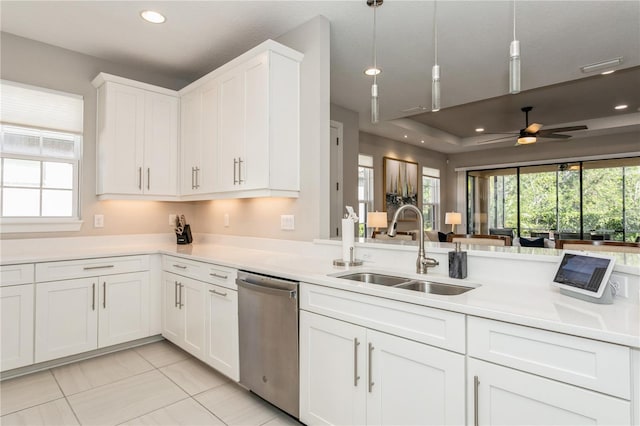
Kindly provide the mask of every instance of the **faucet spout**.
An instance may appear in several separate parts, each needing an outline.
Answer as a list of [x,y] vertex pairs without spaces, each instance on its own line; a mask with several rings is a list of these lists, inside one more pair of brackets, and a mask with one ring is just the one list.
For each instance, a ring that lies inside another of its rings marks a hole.
[[424,246],[424,223],[422,213],[416,206],[410,204],[406,204],[397,209],[389,227],[388,235],[395,238],[398,218],[401,212],[405,210],[411,210],[416,213],[419,229],[418,235],[419,241],[418,257],[416,261],[416,272],[419,274],[426,274],[428,269],[436,266],[440,263],[434,259],[426,257],[426,252]]

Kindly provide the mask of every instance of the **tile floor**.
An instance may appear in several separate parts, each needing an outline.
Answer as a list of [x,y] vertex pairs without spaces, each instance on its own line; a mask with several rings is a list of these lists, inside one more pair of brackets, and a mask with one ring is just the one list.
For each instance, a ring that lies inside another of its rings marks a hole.
[[23,425],[58,425],[62,426],[79,425],[236,425],[243,426],[256,425],[277,426],[300,425],[295,420],[239,386],[167,341],[162,341],[0,382],[0,426]]

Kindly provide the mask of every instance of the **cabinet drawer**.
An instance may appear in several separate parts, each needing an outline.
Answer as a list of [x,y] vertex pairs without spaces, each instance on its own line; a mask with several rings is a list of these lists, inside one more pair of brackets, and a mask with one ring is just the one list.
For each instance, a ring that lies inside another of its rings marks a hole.
[[201,262],[194,261],[172,256],[163,256],[162,263],[162,269],[165,271],[174,273],[183,276],[200,280],[202,280],[202,276],[206,274],[203,267],[207,266]]
[[204,275],[201,279],[206,282],[234,290],[237,290],[237,286],[235,281],[237,276],[237,269],[229,268],[217,265],[205,264],[203,269]]
[[465,316],[461,314],[352,292],[303,283],[300,287],[300,305],[301,309],[339,319],[420,342],[462,353],[465,353]]
[[149,257],[145,255],[143,256],[128,256],[104,258],[88,259],[69,261],[49,262],[36,264],[36,282],[41,282],[80,278],[100,276],[149,270]]
[[630,349],[626,347],[548,331],[470,316],[468,320],[468,354],[473,357],[500,364],[623,398],[630,399]]
[[4,265],[0,266],[0,286],[5,286],[34,283],[34,264],[19,264],[17,265]]

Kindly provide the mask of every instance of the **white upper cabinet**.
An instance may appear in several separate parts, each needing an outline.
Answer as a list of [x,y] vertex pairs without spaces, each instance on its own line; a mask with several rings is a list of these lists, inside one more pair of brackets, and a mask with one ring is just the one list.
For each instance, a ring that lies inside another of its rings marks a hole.
[[300,83],[299,70],[302,54],[273,41],[268,40],[180,91],[182,98],[182,195],[189,199],[204,199],[278,196],[283,197],[297,197],[299,190],[299,157]]
[[178,141],[178,124],[179,102],[176,92],[166,89],[106,74],[101,72],[92,82],[98,91],[97,136],[98,141],[97,154],[97,193],[100,199],[138,199],[171,200],[177,199]]

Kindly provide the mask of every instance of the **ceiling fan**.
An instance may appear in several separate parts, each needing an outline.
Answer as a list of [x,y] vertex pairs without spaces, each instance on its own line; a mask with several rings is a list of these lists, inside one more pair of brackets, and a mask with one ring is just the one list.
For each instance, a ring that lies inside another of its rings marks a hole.
[[516,135],[518,136],[516,146],[520,145],[531,144],[537,142],[537,138],[562,139],[567,139],[572,137],[570,135],[558,134],[569,132],[588,129],[587,125],[581,125],[548,129],[542,129],[543,124],[533,123],[529,125],[528,113],[534,108],[531,106],[527,106],[520,109],[525,113],[525,128],[521,129],[518,133],[503,133],[513,136],[504,137],[478,142],[479,145],[493,142],[504,139],[508,139]]

